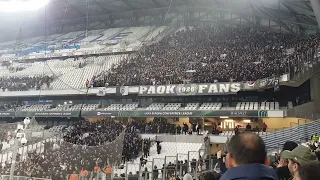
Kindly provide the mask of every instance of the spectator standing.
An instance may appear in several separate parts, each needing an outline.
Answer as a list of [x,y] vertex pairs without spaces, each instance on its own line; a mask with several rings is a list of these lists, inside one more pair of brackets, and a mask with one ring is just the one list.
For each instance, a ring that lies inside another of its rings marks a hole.
[[229,169],[225,172],[221,178],[221,180],[262,180],[260,179],[267,180],[276,180],[278,179],[275,171],[270,167],[270,161],[267,155],[266,147],[261,137],[257,135],[252,133],[247,132],[245,133],[241,133],[232,137],[229,142],[227,146],[229,151],[226,158],[226,163]]
[[88,171],[85,169],[83,167],[80,173],[80,180],[87,180],[88,176]]
[[142,172],[142,176],[144,180],[148,180],[149,178],[149,173],[147,168],[146,166],[144,172]]
[[317,161],[317,158],[315,154],[311,152],[311,150],[307,147],[300,145],[291,151],[286,150],[284,151],[280,154],[281,158],[288,159],[288,168],[290,172],[292,175],[292,180],[298,180],[300,179],[299,174],[300,167],[307,164],[313,161]]
[[299,177],[295,179],[300,180],[319,180],[320,178],[320,162],[318,161],[313,161],[313,162],[303,165],[299,171]]
[[87,88],[89,88],[89,83],[90,83],[88,78],[85,83]]
[[311,136],[313,137],[311,139],[313,143],[318,143],[319,141],[319,137],[317,133]]
[[250,124],[248,123],[246,126],[246,131],[252,131],[252,128]]
[[187,124],[185,123],[183,123],[183,131],[186,136],[187,133],[189,128]]
[[222,134],[222,128],[220,124],[217,129],[218,134],[217,132],[218,136],[221,132]]
[[100,166],[97,164],[94,168],[94,174],[95,178],[99,178],[101,170]]
[[266,132],[268,126],[267,125],[264,121],[262,127],[263,132]]
[[197,123],[196,126],[197,135],[201,135],[200,134],[201,127],[199,123]]
[[107,166],[105,169],[105,174],[107,179],[113,179],[111,178],[112,174],[112,167],[111,166]]
[[239,132],[239,130],[238,125],[234,128],[234,132],[236,136]]
[[[280,157],[279,162],[280,163],[275,163],[276,169],[275,169],[278,176],[279,180],[287,180],[291,178],[291,174],[288,168],[288,160]],[[284,144],[282,152],[286,150],[292,151],[294,149],[298,146],[298,144],[292,141],[288,141]]]
[[154,166],[153,175],[153,180],[157,180],[158,178],[159,171],[158,170],[156,165]]
[[76,174],[75,170],[71,176],[70,176],[69,180],[78,180],[78,174]]

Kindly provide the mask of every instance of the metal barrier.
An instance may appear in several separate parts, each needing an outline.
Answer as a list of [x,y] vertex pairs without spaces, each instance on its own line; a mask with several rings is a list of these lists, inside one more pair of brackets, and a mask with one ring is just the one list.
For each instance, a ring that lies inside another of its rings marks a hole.
[[299,125],[295,127],[286,129],[272,133],[263,135],[262,137],[266,145],[269,146],[273,147],[277,146],[277,145],[287,141],[291,141],[300,142],[302,138],[303,139],[310,139],[311,135],[318,133],[319,135],[320,129],[320,120],[316,120],[308,123]]
[[[52,179],[40,178],[29,177],[23,176],[15,176],[14,175],[13,180],[50,180]],[[8,175],[1,175],[0,178],[1,176],[1,180],[9,180],[10,176]]]
[[312,47],[314,48],[309,48],[306,52],[300,55],[297,55],[295,59],[291,62],[290,61],[291,64],[289,68],[290,77],[292,77],[289,79],[296,81],[300,81],[310,77],[311,76],[316,72],[319,71],[320,61],[320,56],[318,55],[319,49],[318,47]]
[[[202,148],[198,151],[190,151],[187,153],[179,153],[175,156],[165,156],[165,158],[156,158],[150,159],[142,164],[139,160],[135,160],[131,162],[127,162],[124,166],[112,166],[112,170],[111,174],[107,174],[103,171],[98,173],[90,172],[87,177],[82,177],[78,174],[73,174],[78,177],[79,180],[91,180],[96,179],[119,180],[164,180],[168,179],[173,176],[182,178],[184,174],[189,173],[193,176],[196,177],[207,171],[220,171],[217,167],[217,157],[214,155],[204,155],[207,150],[208,149]],[[278,152],[282,146],[279,143],[277,147],[267,147],[268,150],[272,150],[272,154]],[[29,180],[28,177],[16,176],[17,178],[14,180]],[[65,176],[65,180],[70,180],[71,173]],[[33,180],[48,180],[43,178],[33,178]],[[8,174],[3,176],[8,179]],[[197,158],[201,156],[201,159]]]

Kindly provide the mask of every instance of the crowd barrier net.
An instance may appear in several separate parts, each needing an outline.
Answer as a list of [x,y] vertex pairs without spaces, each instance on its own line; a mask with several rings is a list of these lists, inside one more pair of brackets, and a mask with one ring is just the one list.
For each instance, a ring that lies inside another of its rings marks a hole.
[[[94,172],[97,165],[103,171],[109,166],[116,166],[121,164],[123,144],[125,132],[124,129],[114,141],[105,143],[104,145],[94,146],[78,145],[64,141],[61,135],[44,140],[37,144],[34,148],[26,148],[26,151],[19,151],[16,159],[14,175],[17,176],[23,176],[37,178],[43,178],[48,179],[52,177],[55,177],[59,179],[65,179],[68,174],[77,173],[78,175],[83,167],[90,172]],[[1,172],[2,175],[10,175],[10,166],[6,165]]]
[[1,123],[0,126],[0,136],[1,140],[5,140],[5,138],[8,134],[8,132],[15,131],[17,128],[18,123]]

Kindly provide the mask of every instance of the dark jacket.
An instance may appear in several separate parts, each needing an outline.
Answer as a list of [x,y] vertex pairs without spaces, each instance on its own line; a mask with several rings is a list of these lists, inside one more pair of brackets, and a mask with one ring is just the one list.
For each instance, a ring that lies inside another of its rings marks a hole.
[[220,170],[220,173],[223,174],[227,171],[227,169],[225,163],[224,163],[222,158],[218,158],[220,159],[217,159],[218,166]]
[[275,169],[278,176],[279,180],[289,180],[291,178],[291,174],[288,168],[288,166],[282,166],[284,167],[280,167]]
[[221,180],[278,180],[277,174],[276,174],[275,170],[270,167],[260,164],[245,164],[247,165],[243,165],[229,169],[226,171],[220,179]]

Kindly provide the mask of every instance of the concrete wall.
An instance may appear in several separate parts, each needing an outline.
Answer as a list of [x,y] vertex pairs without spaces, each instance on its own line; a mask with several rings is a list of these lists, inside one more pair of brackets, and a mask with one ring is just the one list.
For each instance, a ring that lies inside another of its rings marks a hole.
[[313,116],[315,113],[316,115],[316,109],[315,104],[314,102],[310,102],[292,108],[287,111],[287,116],[290,117],[296,117],[310,119],[314,119]]
[[287,112],[287,116],[290,117],[294,117],[305,118],[315,120],[320,119],[320,73],[315,73],[310,79],[310,88],[311,102],[300,105],[288,110]]
[[200,135],[172,135],[158,134],[157,136],[157,140],[165,142],[174,142],[191,143],[204,143],[204,136]]
[[[148,139],[157,140],[165,142],[173,142],[190,143],[204,143],[204,136],[192,135],[178,135],[160,134],[141,134],[141,136],[144,140],[145,138]],[[229,137],[223,136],[219,136],[209,135],[210,139],[210,143],[225,144],[228,138]]]
[[313,75],[310,80],[311,101],[314,102],[315,107],[314,111],[317,113],[320,113],[320,73],[317,73]]

